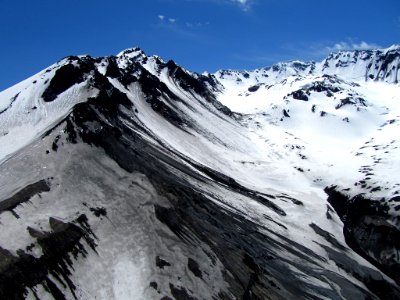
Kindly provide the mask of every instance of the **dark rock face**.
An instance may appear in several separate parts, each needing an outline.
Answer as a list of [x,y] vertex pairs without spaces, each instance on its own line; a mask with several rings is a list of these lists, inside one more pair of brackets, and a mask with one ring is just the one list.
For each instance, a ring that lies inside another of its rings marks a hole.
[[197,300],[197,298],[191,296],[186,289],[182,287],[182,288],[175,287],[173,284],[170,284],[170,289],[173,296],[176,300]]
[[166,85],[158,80],[158,78],[151,74],[147,72],[143,72],[138,81],[141,84],[142,90],[146,96],[146,101],[151,105],[152,109],[161,115],[171,123],[176,126],[180,128],[185,124],[190,124],[191,122],[185,119],[179,114],[168,105],[164,103],[161,97],[164,96],[163,98],[173,107],[176,107],[174,101],[178,101],[177,97],[172,93],[171,93]]
[[388,221],[390,218],[388,206],[379,201],[375,201],[365,198],[361,195],[350,198],[336,190],[338,188],[334,186],[324,189],[328,196],[328,200],[334,208],[344,223],[344,235],[348,245],[398,283],[400,283],[400,266],[397,254],[400,250],[400,230]]
[[328,83],[330,81],[331,83],[335,83],[337,81],[333,79],[335,78],[330,77],[326,77],[323,82],[314,82],[308,89],[308,91],[314,91],[319,93],[324,92],[326,92],[328,96],[332,94],[332,93],[336,93],[340,91],[341,89]]
[[49,222],[52,232],[45,232],[29,227],[27,229],[32,237],[36,238],[38,245],[42,248],[43,255],[38,258],[22,250],[18,250],[16,256],[9,251],[0,247],[0,299],[24,299],[30,289],[37,299],[39,299],[36,293],[35,286],[40,285],[57,300],[62,300],[67,299],[64,294],[51,278],[53,278],[62,286],[69,289],[74,298],[77,299],[75,292],[76,287],[70,278],[73,261],[70,256],[70,253],[75,259],[81,254],[84,258],[88,253],[81,241],[81,239],[85,240],[90,247],[95,251],[96,245],[93,234],[88,223],[85,215],[81,215],[74,222],[66,223],[50,217]]
[[319,226],[313,223],[309,224],[309,225],[317,234],[321,236],[334,246],[336,248],[340,250],[346,250],[346,247],[339,243],[333,235],[319,227]]
[[107,210],[103,207],[97,207],[93,208],[90,208],[90,211],[94,213],[93,214],[97,217],[106,217],[107,215]]
[[285,109],[283,109],[283,113],[284,117],[288,117],[289,119],[290,116],[287,110]]
[[339,109],[344,106],[347,105],[354,105],[358,106],[365,107],[367,106],[366,102],[363,98],[359,97],[350,96],[340,100],[340,103],[335,106],[335,109]]
[[329,67],[344,68],[353,66],[359,61],[363,61],[368,63],[364,76],[366,81],[370,80],[379,81],[383,81],[391,83],[398,83],[398,73],[399,65],[398,58],[400,54],[400,48],[395,47],[386,51],[378,50],[369,50],[347,51],[330,54],[324,61],[324,69]]
[[197,277],[202,278],[202,273],[199,265],[194,259],[190,258],[188,260],[188,267],[191,272]]
[[116,60],[115,57],[110,57],[108,60],[108,64],[105,75],[107,77],[114,78],[118,78],[122,76],[122,74],[119,68]]
[[171,60],[166,63],[166,67],[168,68],[168,72],[171,77],[175,79],[184,90],[189,91],[193,91],[197,94],[203,97],[209,101],[216,101],[215,96],[206,85],[206,82],[210,84],[215,87],[216,83],[212,81],[210,77],[208,77],[201,75],[197,75],[198,78],[195,78],[189,74],[184,70],[180,67],[175,64],[176,63]]
[[248,88],[249,93],[250,92],[256,92],[260,87],[260,85],[255,85]]
[[72,60],[76,60],[80,67],[78,67],[71,63],[69,63],[63,66],[56,71],[54,76],[51,80],[48,87],[43,93],[42,97],[45,102],[50,102],[56,100],[57,96],[71,87],[76,84],[84,81],[84,75],[94,69],[93,62],[88,58],[76,58]]
[[156,258],[156,266],[162,269],[165,267],[171,266],[171,264],[158,256]]
[[288,95],[288,96],[292,96],[293,98],[297,100],[308,101],[308,97],[306,93],[302,90],[297,90],[299,91],[296,91]]
[[14,216],[18,218],[18,214],[14,210],[17,206],[25,202],[29,201],[29,199],[36,195],[41,193],[50,191],[50,186],[47,180],[41,180],[31,184],[25,187],[9,198],[4,200],[0,201],[0,214],[5,211],[9,211],[12,212]]
[[182,89],[194,95],[198,95],[204,98],[208,102],[212,104],[215,108],[223,113],[228,116],[233,117],[235,116],[230,109],[222,104],[216,100],[215,92],[220,91],[221,87],[217,81],[214,76],[210,75],[191,74],[186,71],[176,64],[174,61],[170,60],[164,65],[159,66],[164,67],[168,69],[168,73]]
[[338,82],[340,80],[332,76],[327,75],[323,77],[323,81],[316,81],[310,84],[303,87],[302,88],[287,95],[288,98],[290,96],[297,100],[308,101],[311,94],[311,92],[321,93],[325,93],[326,97],[331,97],[336,93],[341,91],[342,90],[338,87],[334,86],[334,83]]

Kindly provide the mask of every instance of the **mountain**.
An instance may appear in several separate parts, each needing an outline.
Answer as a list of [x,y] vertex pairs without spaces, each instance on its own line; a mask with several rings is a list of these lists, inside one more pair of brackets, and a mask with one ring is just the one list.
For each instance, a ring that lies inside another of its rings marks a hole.
[[294,61],[252,71],[219,71],[214,74],[199,74],[191,72],[171,61],[166,62],[156,56],[148,56],[138,48],[127,49],[115,56],[95,58],[88,56],[67,57],[28,79],[0,93],[0,299],[385,299],[400,298],[399,257],[399,219],[400,183],[397,176],[400,160],[397,135],[400,117],[398,74],[400,47],[394,46],[383,50],[349,51],[332,54],[320,63]]
[[365,81],[381,81],[389,83],[398,83],[399,58],[400,52],[400,45],[395,45],[386,49],[366,50],[344,51],[332,53],[321,62],[309,62],[295,61],[279,63],[270,67],[258,69],[250,72],[243,71],[221,70],[216,73],[216,77],[223,78],[227,77],[239,81],[249,79],[264,83],[275,83],[288,77],[293,76],[322,75],[336,75],[348,80]]

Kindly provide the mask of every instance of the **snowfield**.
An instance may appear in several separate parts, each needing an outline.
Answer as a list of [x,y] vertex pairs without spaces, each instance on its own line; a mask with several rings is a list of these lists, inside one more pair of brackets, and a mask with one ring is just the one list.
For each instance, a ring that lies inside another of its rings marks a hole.
[[199,75],[156,56],[149,57],[138,48],[128,49],[113,57],[93,58],[89,56],[68,57],[0,94],[0,298],[31,299],[374,299],[395,299],[400,297],[399,259],[400,201],[400,142],[397,138],[400,124],[400,86],[398,82],[400,46],[380,50],[348,51],[332,54],[320,63],[294,61],[251,71],[221,70],[214,74]]

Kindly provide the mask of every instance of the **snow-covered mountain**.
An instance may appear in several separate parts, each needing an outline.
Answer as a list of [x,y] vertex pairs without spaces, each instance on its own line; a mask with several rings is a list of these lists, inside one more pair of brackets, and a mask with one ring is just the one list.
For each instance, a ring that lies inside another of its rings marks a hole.
[[148,56],[138,48],[129,49],[110,57],[73,56],[64,59],[26,80],[0,93],[0,299],[398,299],[400,295],[399,259],[400,157],[398,134],[400,121],[400,87],[398,83],[400,47],[394,46],[383,50],[349,51],[332,54],[320,63],[296,61],[250,71],[220,71],[215,74],[197,74],[156,56]]
[[321,62],[309,62],[295,61],[279,63],[270,67],[258,69],[249,72],[245,71],[222,70],[217,72],[216,76],[219,78],[234,80],[238,82],[251,80],[257,83],[270,83],[274,84],[291,76],[326,75],[336,75],[344,78],[348,80],[363,81],[381,81],[389,83],[398,83],[399,76],[400,50],[400,45],[395,45],[386,49],[366,50],[344,51],[332,53],[325,59]]

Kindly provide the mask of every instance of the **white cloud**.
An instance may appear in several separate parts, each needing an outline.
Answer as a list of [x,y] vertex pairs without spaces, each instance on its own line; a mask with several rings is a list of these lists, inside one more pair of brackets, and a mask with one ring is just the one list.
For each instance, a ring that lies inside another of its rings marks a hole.
[[360,43],[350,41],[348,42],[341,42],[337,43],[332,46],[327,46],[326,45],[325,50],[329,52],[339,51],[350,50],[364,50],[380,48],[382,47],[374,43],[368,43],[364,41],[358,42]]
[[311,43],[286,43],[281,46],[282,54],[284,54],[291,59],[315,60],[317,61],[323,59],[331,53],[342,51],[366,50],[371,49],[380,49],[385,48],[377,44],[359,40],[354,38],[348,38],[342,41],[336,42],[327,40]]
[[[193,1],[200,2],[206,2],[223,5],[232,5],[236,6],[240,8],[244,11],[250,11],[254,3],[258,2],[258,0],[184,0],[189,2]],[[172,1],[174,0],[170,0],[168,1]]]
[[176,18],[172,18],[168,17],[168,18],[164,15],[158,15],[158,19],[162,22],[166,21],[171,24],[175,24],[177,21],[177,19]]
[[232,2],[237,4],[241,6],[241,8],[245,10],[249,10],[250,8],[251,1],[249,0],[229,0]]
[[158,19],[160,20],[159,25],[162,26],[182,26],[193,29],[205,27],[210,25],[210,21],[197,22],[189,21],[183,22],[181,19],[178,23],[178,19],[169,16],[161,15],[157,15]]
[[199,28],[210,25],[210,22],[206,21],[208,22],[187,22],[185,23],[186,27],[191,28]]

